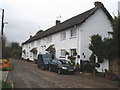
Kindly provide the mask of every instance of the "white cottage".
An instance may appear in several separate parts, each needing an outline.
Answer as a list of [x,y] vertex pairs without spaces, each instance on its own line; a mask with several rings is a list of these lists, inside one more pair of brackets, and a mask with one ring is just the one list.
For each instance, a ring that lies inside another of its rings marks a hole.
[[[80,55],[80,59],[76,57],[75,63],[80,63],[80,60],[89,60],[90,55],[92,54],[91,50],[89,50],[89,45],[91,41],[90,40],[90,36],[94,34],[99,34],[103,37],[107,37],[108,35],[108,31],[110,31],[112,30],[111,23],[112,17],[101,2],[95,2],[95,7],[78,15],[67,20],[63,22],[58,21],[57,19],[56,24],[56,25],[50,28],[45,31],[40,30],[32,37],[23,43],[22,44],[22,58],[32,60],[37,59],[37,55],[41,53],[46,53],[47,51],[54,54],[56,58],[62,58],[64,59],[68,57],[65,55],[66,51],[71,55],[74,53],[72,52],[76,52],[79,57]],[[98,71],[102,71],[102,69],[107,69],[109,68],[109,64],[107,60],[104,61],[104,62],[98,70]]]

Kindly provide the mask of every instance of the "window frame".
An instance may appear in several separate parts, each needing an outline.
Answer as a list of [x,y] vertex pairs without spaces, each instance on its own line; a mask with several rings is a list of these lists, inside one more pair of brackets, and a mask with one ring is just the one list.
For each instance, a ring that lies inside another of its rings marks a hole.
[[[65,52],[66,54],[66,49],[60,49],[60,53],[61,57],[66,57]],[[63,53],[63,51],[64,51],[64,52]]]
[[72,56],[76,56],[74,54],[74,51],[77,52],[76,48],[72,48],[74,49],[70,49],[70,53]]
[[76,38],[77,34],[77,30],[75,29],[71,29],[70,32],[70,38]]

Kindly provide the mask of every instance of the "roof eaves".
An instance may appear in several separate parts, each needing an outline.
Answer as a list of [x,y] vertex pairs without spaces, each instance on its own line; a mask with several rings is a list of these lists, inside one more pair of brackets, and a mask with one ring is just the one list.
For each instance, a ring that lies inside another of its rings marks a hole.
[[101,7],[108,17],[108,18],[111,22],[113,19],[113,18],[105,7],[103,7],[105,6]]

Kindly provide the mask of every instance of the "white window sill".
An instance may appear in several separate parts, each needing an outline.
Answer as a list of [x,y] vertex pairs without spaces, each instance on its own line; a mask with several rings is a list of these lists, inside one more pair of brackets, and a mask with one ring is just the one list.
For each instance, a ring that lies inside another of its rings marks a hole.
[[76,38],[76,36],[71,36],[70,39]]

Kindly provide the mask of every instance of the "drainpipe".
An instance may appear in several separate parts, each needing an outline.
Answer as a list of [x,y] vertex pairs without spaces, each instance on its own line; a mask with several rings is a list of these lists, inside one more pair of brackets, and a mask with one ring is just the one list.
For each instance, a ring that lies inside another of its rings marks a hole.
[[[82,32],[83,30],[80,30],[80,32],[79,32],[80,36],[79,36],[80,40],[79,40],[79,47],[80,49],[79,48],[80,52],[79,53],[80,53],[80,60],[82,60],[82,53],[81,50],[82,50]],[[80,61],[81,62],[81,61]],[[80,64],[81,64],[81,63]]]
[[[77,33],[78,31],[77,40],[77,49],[79,55],[79,29],[76,29]],[[77,57],[77,61],[78,63],[78,59]]]

